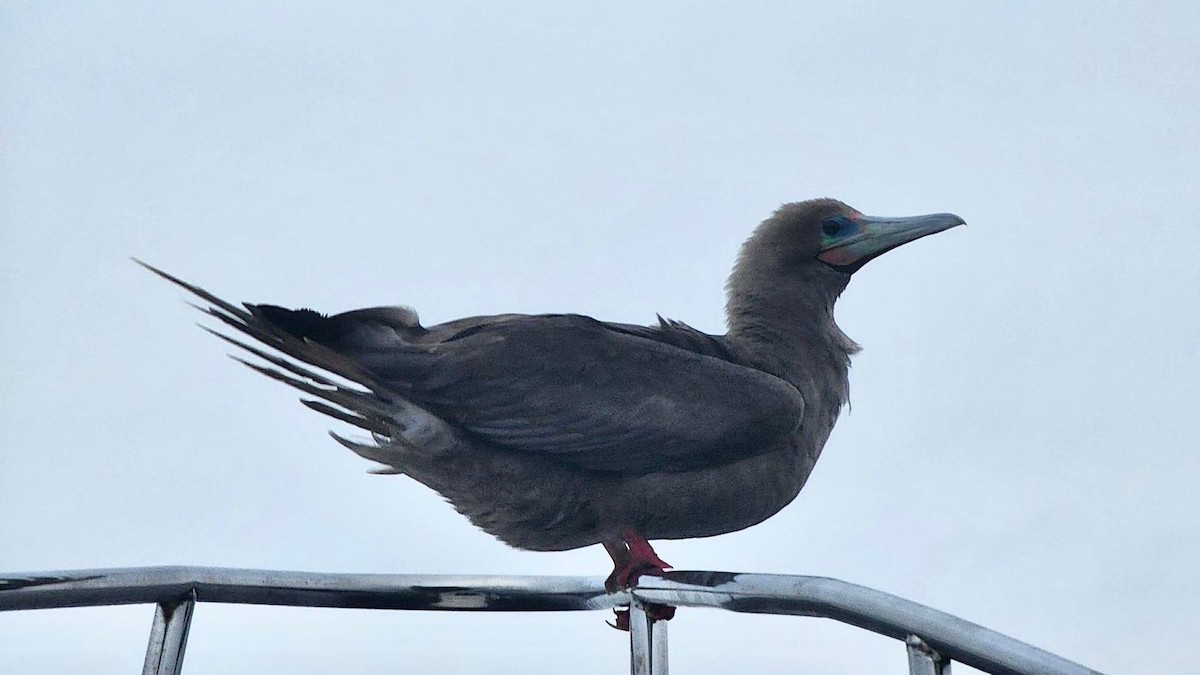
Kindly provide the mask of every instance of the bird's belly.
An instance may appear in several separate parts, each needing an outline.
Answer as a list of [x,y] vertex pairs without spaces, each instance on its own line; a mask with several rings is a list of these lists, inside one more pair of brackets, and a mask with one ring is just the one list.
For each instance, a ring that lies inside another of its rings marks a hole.
[[[677,539],[714,536],[747,528],[771,517],[794,499],[812,471],[821,446],[794,439],[773,450],[737,461],[691,471],[666,471],[623,477],[576,470],[548,459],[478,446],[464,446],[463,451],[438,458],[416,458],[406,465],[405,473],[442,494],[478,527],[517,548],[542,551],[568,550],[619,538],[624,530],[634,530],[649,539]],[[825,433],[809,441],[825,442]]]
[[623,481],[615,492],[615,501],[606,505],[603,521],[635,529],[649,539],[674,539],[704,537],[737,531],[759,523],[776,514],[796,497],[812,470],[818,452],[788,444],[776,451],[757,455],[740,461],[698,471],[653,474]]

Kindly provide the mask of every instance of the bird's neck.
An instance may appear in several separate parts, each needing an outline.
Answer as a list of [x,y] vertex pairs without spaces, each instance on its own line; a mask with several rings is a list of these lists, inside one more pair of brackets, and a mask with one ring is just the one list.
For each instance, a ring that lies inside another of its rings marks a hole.
[[772,274],[769,281],[736,274],[730,281],[727,309],[729,331],[728,338],[758,367],[795,384],[804,391],[814,386],[836,396],[838,408],[848,397],[847,377],[850,356],[860,350],[858,345],[842,332],[834,320],[834,305],[849,278],[831,270],[815,268],[810,270],[793,270],[785,276]]

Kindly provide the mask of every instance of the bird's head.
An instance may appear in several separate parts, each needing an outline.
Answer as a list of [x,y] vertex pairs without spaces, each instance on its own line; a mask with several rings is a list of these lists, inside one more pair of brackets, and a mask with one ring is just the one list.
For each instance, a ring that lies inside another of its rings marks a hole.
[[870,217],[834,199],[816,199],[784,205],[758,227],[745,243],[727,287],[729,292],[728,308],[731,326],[753,325],[767,317],[795,316],[796,312],[815,311],[827,314],[853,274],[869,261],[892,249],[920,238],[964,224],[960,216],[944,213],[907,217]]
[[783,205],[758,229],[748,246],[756,239],[769,250],[761,251],[785,265],[791,265],[819,263],[847,275],[854,273],[869,261],[890,250],[920,238],[964,224],[963,220],[954,214],[944,213],[906,217],[879,217],[867,216],[839,201],[831,199],[817,199]]

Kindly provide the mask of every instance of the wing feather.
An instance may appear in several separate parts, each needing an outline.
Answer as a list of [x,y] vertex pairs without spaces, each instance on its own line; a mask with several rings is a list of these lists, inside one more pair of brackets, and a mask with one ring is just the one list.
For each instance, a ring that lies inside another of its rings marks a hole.
[[[412,379],[405,395],[451,422],[495,444],[523,451],[544,453],[583,468],[624,473],[687,469],[766,451],[785,440],[798,426],[805,406],[798,390],[786,381],[744,365],[610,327],[591,318],[572,315],[518,317],[491,324],[454,341],[439,343],[438,358],[428,363],[429,377]],[[377,375],[389,381],[387,368],[373,368]]]

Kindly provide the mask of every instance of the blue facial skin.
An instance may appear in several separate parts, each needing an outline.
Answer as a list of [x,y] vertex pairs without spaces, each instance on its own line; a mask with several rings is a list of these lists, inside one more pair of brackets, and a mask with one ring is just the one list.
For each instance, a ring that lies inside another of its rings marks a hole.
[[826,250],[835,246],[840,242],[858,231],[859,225],[846,216],[838,215],[825,220],[822,224],[821,249]]

